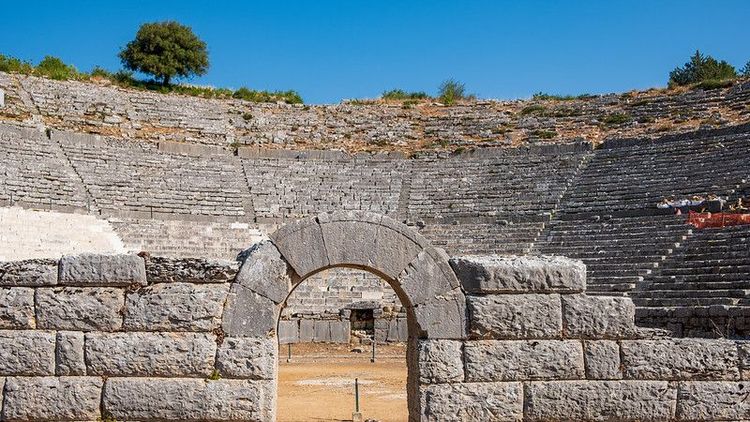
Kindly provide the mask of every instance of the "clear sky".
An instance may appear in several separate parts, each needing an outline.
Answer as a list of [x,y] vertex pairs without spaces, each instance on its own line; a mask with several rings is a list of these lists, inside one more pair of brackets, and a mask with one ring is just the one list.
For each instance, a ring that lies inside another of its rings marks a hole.
[[558,94],[604,93],[665,85],[669,70],[684,63],[696,48],[741,68],[750,58],[750,1],[661,1],[657,0],[633,1],[599,0],[593,1],[389,1],[385,0],[243,1],[53,1],[18,1],[3,3],[0,52],[36,62],[46,54],[55,55],[87,72],[96,64],[114,71],[121,67],[116,53],[133,37],[140,23],[159,20],[176,20],[188,25],[208,44],[211,66],[207,75],[188,82],[236,88],[244,85],[256,89],[296,89],[308,103],[334,103],[346,98],[372,98],[392,87],[434,93],[442,80],[452,77],[465,83],[468,91],[482,98],[523,98],[540,91]]

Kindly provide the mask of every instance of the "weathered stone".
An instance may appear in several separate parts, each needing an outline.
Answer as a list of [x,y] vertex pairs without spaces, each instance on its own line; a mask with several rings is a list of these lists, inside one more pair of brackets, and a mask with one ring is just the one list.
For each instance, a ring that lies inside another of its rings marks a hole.
[[44,259],[33,259],[28,260],[9,262],[0,262],[0,286],[28,286],[32,287],[43,286],[49,286],[57,284],[58,269],[56,260]]
[[269,299],[256,293],[237,285],[233,285],[226,302],[222,322],[223,331],[229,336],[234,337],[259,337],[266,336],[275,331],[277,319],[276,308],[276,304]]
[[258,338],[245,337],[241,338],[230,338],[225,338],[218,350],[216,357],[216,367],[223,378],[274,379],[277,354],[277,344],[275,339],[266,337]]
[[238,274],[235,282],[269,299],[278,304],[284,302],[292,288],[291,269],[281,256],[277,248],[269,240],[255,244],[249,249],[248,254]]
[[635,311],[635,306],[630,298],[620,297],[588,296],[584,295],[562,295],[564,336],[568,338],[591,338],[595,339],[612,338],[633,338],[637,333],[634,321]]
[[622,379],[622,371],[620,359],[620,349],[618,343],[614,341],[604,340],[598,341],[585,341],[584,348],[586,371],[586,376],[589,379],[606,380],[613,380]]
[[326,320],[314,320],[314,342],[330,342],[331,340],[330,321]]
[[121,289],[105,287],[91,287],[87,288],[71,287],[59,287],[55,288],[40,288],[36,290],[37,322],[37,327],[44,329],[91,331],[114,331],[120,329],[122,325],[122,311],[124,304],[124,293]]
[[116,376],[196,377],[206,377],[212,375],[217,346],[213,336],[206,333],[137,333],[86,333],[85,350],[87,373],[91,375]]
[[73,286],[90,286],[94,285],[111,286],[127,286],[135,284],[146,285],[146,275],[144,259],[136,255],[108,255],[82,254],[73,256],[64,256],[59,263],[59,284]]
[[285,224],[270,236],[272,240],[282,255],[286,260],[294,269],[298,275],[304,278],[313,272],[328,266],[329,264],[324,245],[323,237],[321,229],[316,217],[300,220]]
[[11,377],[6,379],[5,390],[5,397],[3,409],[3,420],[8,421],[91,421],[100,419],[100,406],[103,381],[100,377]]
[[314,340],[315,336],[315,331],[314,327],[315,327],[314,321],[307,319],[300,320],[300,325],[299,332],[300,342],[310,342]]
[[[5,379],[4,377],[0,377],[0,391],[4,391]],[[0,394],[0,410],[3,408],[3,398],[4,394]],[[1,410],[0,413],[0,417],[2,417],[2,415]]]
[[398,275],[397,280],[412,305],[418,305],[460,286],[448,262],[448,255],[442,250],[430,247],[419,252],[416,258]]
[[750,380],[750,341],[737,341],[740,374],[742,380]]
[[419,381],[424,384],[454,382],[460,382],[464,380],[464,368],[462,356],[462,342],[449,340],[421,340],[418,345],[419,365]]
[[230,286],[229,284],[203,284],[181,283],[161,283],[145,287],[127,295],[126,302],[124,324],[125,329],[136,331],[210,331],[220,326],[223,309]]
[[624,421],[666,421],[674,418],[677,395],[676,387],[661,381],[561,381],[533,382],[529,384],[526,394],[526,420],[533,421],[607,421],[611,420]]
[[299,320],[281,320],[278,324],[278,331],[279,343],[282,344],[296,343],[299,342]]
[[560,338],[562,333],[562,314],[560,298],[559,294],[520,294],[511,295],[467,296],[467,302],[470,318],[470,334],[481,338],[504,339],[546,338]]
[[586,282],[586,268],[582,262],[561,257],[550,256],[534,257],[499,256],[467,256],[450,259],[450,263],[466,291],[470,293],[542,292],[581,292],[585,290]]
[[565,340],[554,340],[502,341],[487,340],[466,342],[464,348],[466,381],[509,381],[538,380],[542,379],[553,380],[580,379],[584,377],[584,362],[582,346],[579,341]]
[[625,379],[680,380],[739,380],[738,357],[737,348],[734,342],[723,340],[689,339],[665,339],[661,340],[621,341],[621,355]]
[[224,283],[233,281],[239,269],[239,264],[235,261],[230,261],[212,260],[200,258],[172,258],[145,256],[145,262],[146,276],[149,283],[174,282],[203,283]]
[[55,374],[59,376],[82,375],[86,375],[86,366],[84,358],[84,333],[73,331],[58,331],[56,337],[56,349],[55,353],[56,359],[56,367]]
[[203,420],[268,421],[275,420],[275,394],[274,381],[262,380],[230,380],[226,379],[213,381],[200,379],[118,378],[109,378],[105,383],[102,403],[105,414],[116,420],[173,420],[192,421]]
[[18,375],[37,376],[54,375],[55,367],[55,332],[23,330],[0,330],[0,376],[9,376]]
[[417,324],[423,338],[442,339],[461,339],[466,338],[467,322],[466,300],[463,292],[459,289],[455,289],[440,296],[434,298],[414,308],[414,312]]
[[449,421],[523,421],[523,388],[521,383],[515,382],[505,382],[503,383],[481,383],[441,384],[424,386],[421,395],[422,420],[438,422]]
[[330,321],[329,324],[330,336],[331,342],[341,344],[346,344],[350,342],[351,330],[351,326],[350,321]]
[[35,328],[34,301],[34,289],[22,287],[15,287],[11,288],[0,288],[0,329],[20,329]]
[[716,381],[691,381],[679,383],[679,389],[677,405],[677,420],[700,421],[733,421],[750,419],[750,401],[747,397],[750,393],[750,386],[742,382]]

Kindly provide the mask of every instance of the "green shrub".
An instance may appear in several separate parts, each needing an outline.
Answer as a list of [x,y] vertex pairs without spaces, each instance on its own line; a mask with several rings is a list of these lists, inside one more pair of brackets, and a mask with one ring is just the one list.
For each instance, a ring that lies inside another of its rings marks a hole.
[[36,66],[35,71],[36,75],[45,76],[57,80],[81,79],[83,75],[78,72],[74,66],[65,64],[61,59],[53,56],[45,56],[43,60]]
[[111,80],[114,79],[114,75],[112,73],[105,69],[99,66],[95,66],[91,71],[89,74],[93,77],[97,77],[109,79]]
[[438,98],[443,104],[450,105],[455,104],[456,102],[467,98],[465,91],[465,85],[453,79],[449,79],[440,84],[438,94]]
[[542,139],[551,139],[557,136],[557,134],[555,131],[543,130],[535,130],[530,134],[535,137]]
[[542,105],[536,104],[535,104],[524,107],[520,112],[521,115],[539,114],[543,114],[546,110],[546,107]]
[[303,102],[302,98],[297,92],[292,90],[284,91],[257,91],[244,87],[242,87],[233,92],[231,96],[234,98],[254,102],[273,102],[282,101],[289,104],[302,104]]
[[742,75],[742,76],[749,77],[750,77],[750,61],[748,61],[745,65],[741,71]]
[[699,89],[708,90],[724,88],[730,87],[733,83],[733,79],[725,79],[721,80],[709,79],[710,80],[705,80],[693,86],[694,89]]
[[25,74],[32,74],[34,69],[33,65],[29,63],[13,57],[7,56],[0,54],[0,71],[5,72],[15,72]]
[[675,68],[669,75],[669,86],[682,86],[695,84],[710,80],[720,80],[733,79],[738,76],[735,68],[725,61],[718,61],[712,57],[703,55],[698,50],[684,66]]
[[382,98],[386,100],[416,100],[429,99],[430,97],[428,94],[422,91],[411,92],[407,92],[403,90],[399,89],[394,89],[387,91],[383,92]]
[[612,125],[617,125],[625,123],[630,121],[632,119],[629,115],[621,113],[614,113],[606,116],[601,120],[603,124]]

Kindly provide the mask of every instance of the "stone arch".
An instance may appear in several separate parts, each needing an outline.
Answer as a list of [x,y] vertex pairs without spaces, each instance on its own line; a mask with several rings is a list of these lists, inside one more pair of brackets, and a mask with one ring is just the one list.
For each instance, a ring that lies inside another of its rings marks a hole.
[[232,337],[248,337],[275,338],[279,315],[290,292],[300,283],[312,275],[329,268],[344,267],[364,270],[380,276],[393,288],[407,311],[409,342],[407,350],[408,384],[407,391],[410,419],[418,419],[420,414],[420,392],[421,366],[418,360],[420,341],[428,339],[465,339],[467,331],[467,316],[465,295],[444,251],[430,245],[426,239],[414,230],[385,216],[366,211],[325,213],[285,225],[270,236],[270,241],[261,242],[250,248],[228,296],[222,325],[225,335]]

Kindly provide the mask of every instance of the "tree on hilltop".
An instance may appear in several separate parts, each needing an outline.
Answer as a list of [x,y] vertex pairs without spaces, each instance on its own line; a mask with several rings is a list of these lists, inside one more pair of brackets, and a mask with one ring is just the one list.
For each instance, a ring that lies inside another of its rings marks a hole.
[[152,75],[164,85],[168,85],[174,77],[188,77],[194,75],[203,75],[207,72],[209,65],[206,43],[199,39],[193,32],[191,28],[174,21],[164,21],[166,22],[144,23],[139,29],[134,40],[128,43],[119,53],[123,66],[130,70]]
[[742,70],[742,75],[747,77],[750,76],[750,61],[748,61]]
[[725,61],[719,61],[712,57],[701,54],[700,51],[697,51],[684,66],[675,68],[669,75],[669,86],[678,86],[689,85],[712,80],[723,80],[732,79],[737,77],[737,72],[734,67]]

